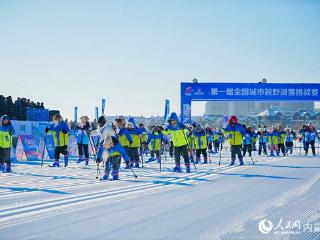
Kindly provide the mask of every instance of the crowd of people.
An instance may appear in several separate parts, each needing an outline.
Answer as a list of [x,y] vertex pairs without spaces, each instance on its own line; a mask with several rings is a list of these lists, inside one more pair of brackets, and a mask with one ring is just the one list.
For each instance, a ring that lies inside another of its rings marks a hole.
[[[18,97],[14,102],[11,96],[6,97],[2,95],[0,95],[0,116],[4,115],[8,115],[11,120],[20,120],[24,121],[27,120],[31,120],[33,119],[29,119],[33,113],[30,109],[40,110],[44,110],[45,108],[43,103],[31,101],[30,99],[22,98]],[[48,120],[48,116],[46,120],[47,122]]]
[[[95,158],[97,165],[104,161],[105,173],[101,180],[108,180],[111,174],[113,180],[118,180],[121,162],[124,158],[125,169],[140,168],[143,163],[143,156],[151,156],[145,163],[157,161],[161,164],[161,157],[164,151],[169,152],[170,156],[174,158],[174,164],[173,171],[179,173],[183,171],[183,167],[181,163],[181,156],[184,161],[184,168],[187,173],[191,172],[190,164],[208,164],[208,154],[221,154],[222,148],[230,148],[230,166],[234,166],[237,156],[240,166],[244,164],[243,159],[246,154],[252,159],[252,152],[257,151],[259,155],[265,154],[270,157],[286,156],[292,154],[296,143],[300,143],[299,148],[304,150],[304,155],[308,155],[311,146],[312,155],[316,156],[315,143],[319,138],[319,134],[311,123],[302,126],[300,130],[294,131],[290,127],[272,126],[268,128],[261,126],[256,129],[239,123],[237,116],[231,116],[226,127],[220,129],[203,126],[198,121],[185,125],[180,122],[177,113],[172,113],[165,124],[158,126],[151,126],[147,129],[142,123],[137,124],[134,118],[129,118],[127,122],[123,116],[116,117],[115,121],[109,127],[104,116],[98,117],[98,129],[93,129],[87,116],[82,116],[72,130],[68,126],[60,114],[55,115],[52,124],[45,129],[45,133],[53,135],[55,147],[55,159],[52,167],[60,167],[60,155],[64,155],[64,167],[68,166],[69,153],[68,155],[69,134],[74,134],[77,138],[79,158],[77,162],[80,163],[84,161],[87,166],[89,162],[89,149],[96,153]],[[11,172],[10,151],[12,137],[15,133],[7,114],[1,117],[0,134],[0,171]],[[91,137],[96,137],[95,143]],[[224,144],[226,139],[230,144]],[[108,157],[103,157],[106,152]]]

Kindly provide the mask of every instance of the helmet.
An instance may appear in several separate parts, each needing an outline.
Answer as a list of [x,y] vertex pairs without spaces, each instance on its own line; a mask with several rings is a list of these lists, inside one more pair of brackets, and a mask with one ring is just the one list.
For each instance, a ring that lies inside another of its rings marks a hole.
[[100,127],[104,126],[106,122],[106,118],[104,116],[100,116],[98,119],[98,124]]

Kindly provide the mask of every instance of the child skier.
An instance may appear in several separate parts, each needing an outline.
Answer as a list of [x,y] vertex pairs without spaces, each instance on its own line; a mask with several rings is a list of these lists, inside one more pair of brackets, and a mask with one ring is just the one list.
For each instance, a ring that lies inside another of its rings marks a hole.
[[200,123],[197,123],[194,132],[195,140],[196,158],[196,164],[201,163],[200,156],[202,154],[204,158],[204,160],[203,164],[207,164],[207,148],[208,144],[206,131],[203,129]]
[[241,166],[243,165],[243,157],[241,151],[242,141],[243,137],[246,133],[246,132],[242,125],[238,123],[238,121],[237,117],[233,115],[234,116],[231,116],[228,122],[228,125],[226,126],[225,133],[228,137],[231,149],[231,161],[230,166],[234,165],[236,159],[236,155],[237,155]]
[[[117,138],[122,147],[126,150],[128,156],[129,155],[130,157],[129,148],[129,144],[132,144],[133,142],[132,138],[127,128],[126,129],[126,124],[125,120],[123,116],[120,116],[115,119],[116,125],[114,126],[113,124],[113,128],[115,132]],[[129,169],[130,167],[130,161],[126,161],[126,167],[124,168]]]
[[218,129],[214,128],[213,131],[213,138],[214,152],[212,153],[216,153],[214,154],[218,153],[220,147],[220,143],[219,141],[221,132],[220,134],[220,131]]
[[188,145],[187,136],[186,138],[187,131],[184,127],[178,120],[178,116],[174,111],[170,116],[168,120],[169,125],[168,126],[162,133],[165,135],[170,134],[172,138],[173,148],[174,148],[175,166],[173,170],[173,171],[177,172],[181,172],[180,160],[180,156],[182,155],[184,159],[185,164],[187,173],[190,173],[190,164],[188,152]]
[[[150,150],[151,157],[148,161],[148,162],[155,161],[157,158],[158,164],[161,160],[161,156],[160,152],[161,146],[163,139],[163,135],[161,131],[160,127],[151,126],[152,131],[149,136],[147,142],[148,145]],[[154,158],[156,155],[156,159]]]
[[277,130],[279,134],[279,142],[278,146],[279,150],[280,153],[280,150],[284,157],[286,155],[285,148],[285,142],[286,136],[286,132],[284,131],[282,126],[278,126],[278,129]]
[[131,136],[132,141],[129,145],[129,149],[130,167],[140,168],[139,167],[139,160],[140,162],[139,154],[140,142],[141,134],[140,130],[135,124],[135,122],[133,118],[130,118],[128,121],[127,127],[128,131]]
[[268,155],[267,152],[267,141],[268,143],[267,133],[265,127],[260,127],[258,133],[257,132],[258,140],[259,144],[258,155],[261,155],[263,149],[264,154],[267,155]]
[[140,156],[144,157],[143,156],[143,154],[147,155],[148,146],[147,142],[148,138],[148,133],[146,129],[142,123],[141,124],[140,122],[139,127],[141,134],[141,141],[140,152]]
[[286,155],[288,155],[289,150],[291,155],[293,152],[293,143],[296,137],[296,134],[289,128],[291,127],[287,127],[285,130],[286,134],[285,135],[285,145]]
[[129,158],[125,150],[121,145],[115,136],[111,136],[111,134],[110,133],[106,133],[103,146],[106,150],[108,155],[108,157],[105,164],[105,173],[103,177],[99,180],[109,180],[109,176],[112,168],[112,180],[119,180],[119,172],[121,161],[121,156],[123,157],[126,162],[128,162]]
[[[279,132],[273,127],[270,127],[267,134],[269,147],[270,153],[270,157],[280,156],[279,155],[279,147],[278,147],[280,136]],[[275,154],[276,152],[276,156]]]
[[243,156],[244,158],[247,152],[248,152],[250,158],[252,156],[252,152],[253,136],[252,129],[250,126],[246,128],[246,132],[243,139]]
[[[89,118],[86,116],[82,116],[80,119],[80,123],[75,127],[74,131],[77,137],[77,141],[79,156],[77,163],[79,163],[85,160],[85,165],[88,165],[89,161],[89,149],[90,135],[91,127],[89,123]],[[83,158],[83,156],[84,154],[85,158]]]
[[187,126],[188,131],[187,136],[189,151],[189,155],[191,162],[194,162],[194,155],[195,145],[195,141],[194,130],[193,125],[189,124]]
[[15,133],[15,132],[14,128],[13,128],[9,118],[8,115],[4,115],[1,117],[0,124],[0,171],[9,173],[12,171],[11,168],[10,151],[12,144],[12,137]]

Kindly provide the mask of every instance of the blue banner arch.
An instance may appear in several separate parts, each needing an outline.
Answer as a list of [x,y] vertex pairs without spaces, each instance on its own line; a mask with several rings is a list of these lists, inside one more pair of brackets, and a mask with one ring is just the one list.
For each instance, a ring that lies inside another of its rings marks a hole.
[[180,103],[181,119],[182,123],[189,123],[191,120],[191,105],[192,101],[320,101],[320,83],[192,83],[182,82],[181,85],[181,105]]

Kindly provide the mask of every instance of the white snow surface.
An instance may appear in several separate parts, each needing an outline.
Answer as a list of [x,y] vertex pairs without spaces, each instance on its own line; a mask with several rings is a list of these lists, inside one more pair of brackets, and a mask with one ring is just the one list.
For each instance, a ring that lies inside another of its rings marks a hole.
[[[197,170],[191,165],[192,173],[175,173],[171,171],[174,165],[172,158],[163,159],[162,172],[159,172],[159,163],[145,163],[144,168],[134,169],[139,178],[134,178],[130,170],[124,170],[122,165],[120,173],[120,181],[96,181],[96,165],[92,160],[88,167],[71,160],[69,167],[51,168],[46,166],[51,162],[46,162],[41,168],[40,161],[13,163],[13,173],[8,174],[0,173],[0,240],[15,239],[127,239],[290,239],[320,239],[320,233],[303,231],[303,224],[320,224],[320,157],[315,157],[294,155],[286,157],[271,157],[252,155],[257,164],[252,165],[250,157],[246,157],[244,166],[229,166],[229,153],[223,150],[221,165],[218,165],[219,154],[209,156],[212,163],[197,165]],[[300,234],[277,234],[273,232],[266,234],[261,233],[258,228],[259,221],[266,218],[276,225],[282,217],[284,222],[301,221],[301,229]]]

